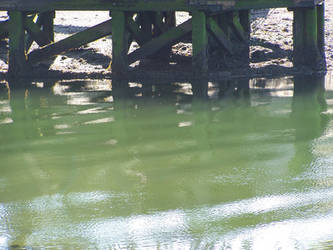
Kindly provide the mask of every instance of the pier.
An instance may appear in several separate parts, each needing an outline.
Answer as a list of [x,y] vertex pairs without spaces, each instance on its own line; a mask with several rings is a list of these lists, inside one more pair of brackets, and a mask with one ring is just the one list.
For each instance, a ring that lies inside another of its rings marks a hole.
[[[318,0],[167,0],[16,0],[6,1],[0,0],[0,10],[7,11],[10,20],[0,23],[0,38],[9,37],[8,70],[8,78],[15,78],[30,75],[32,65],[112,34],[112,55],[110,59],[110,68],[113,76],[126,77],[129,71],[129,64],[148,58],[162,57],[167,61],[171,46],[190,36],[192,44],[192,71],[194,77],[201,77],[206,75],[209,70],[208,61],[212,49],[226,55],[224,59],[232,56],[238,48],[232,40],[235,36],[241,42],[247,43],[250,35],[250,14],[252,9],[275,8],[287,8],[294,13],[293,24],[293,60],[294,66],[306,66],[314,68],[323,57],[324,51],[324,0]],[[54,31],[53,22],[56,11],[70,11],[79,10],[95,11],[102,10],[110,11],[110,19],[106,21],[59,41],[54,41]],[[184,11],[190,13],[191,19],[176,26],[175,11]],[[129,52],[129,48],[132,42],[136,42],[139,46],[136,50]],[[37,42],[39,48],[31,50],[32,42]]]

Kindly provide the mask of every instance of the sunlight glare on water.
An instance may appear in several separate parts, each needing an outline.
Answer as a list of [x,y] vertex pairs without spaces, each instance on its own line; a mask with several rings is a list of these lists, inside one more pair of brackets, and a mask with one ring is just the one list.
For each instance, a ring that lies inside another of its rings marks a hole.
[[5,85],[0,85],[0,249],[20,248],[177,249],[331,249],[333,245],[333,103],[333,90],[331,77],[303,77],[276,79],[260,79],[197,83],[155,83],[147,82],[133,83],[92,80],[59,81],[54,83],[32,83],[30,87],[8,90]]

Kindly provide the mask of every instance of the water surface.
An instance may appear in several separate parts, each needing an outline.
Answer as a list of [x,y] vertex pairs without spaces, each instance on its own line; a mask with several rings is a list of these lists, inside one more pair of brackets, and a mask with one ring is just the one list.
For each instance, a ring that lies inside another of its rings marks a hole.
[[333,247],[333,86],[330,77],[306,78],[223,82],[201,85],[194,83],[129,83],[108,81],[82,81],[34,82],[30,87],[10,90],[1,85],[0,97],[0,249],[10,247],[39,248],[190,249],[206,249],[210,247],[222,249],[329,249]]

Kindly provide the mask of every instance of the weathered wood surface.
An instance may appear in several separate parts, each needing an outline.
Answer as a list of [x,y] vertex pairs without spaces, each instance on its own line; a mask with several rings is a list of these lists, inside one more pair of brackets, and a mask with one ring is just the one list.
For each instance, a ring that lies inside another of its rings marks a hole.
[[111,19],[102,23],[75,34],[69,37],[64,39],[57,42],[33,51],[29,55],[29,62],[33,62],[32,63],[58,55],[72,49],[78,48],[81,46],[94,41],[111,34],[112,32]]
[[295,67],[304,66],[309,66],[316,69],[324,57],[323,53],[324,53],[324,34],[324,5],[319,5],[312,8],[302,8],[294,9],[293,36],[294,45],[293,56],[293,62]]
[[[112,61],[111,66],[113,74],[126,76],[128,72],[128,66],[137,60],[162,54],[169,51],[172,45],[178,42],[186,35],[192,32],[193,53],[192,58],[193,73],[198,77],[205,76],[208,71],[208,65],[209,49],[215,47],[219,50],[223,48],[222,52],[234,53],[236,49],[232,42],[234,38],[244,41],[248,41],[250,32],[250,24],[249,17],[250,9],[271,8],[283,7],[293,9],[295,14],[294,19],[294,65],[308,65],[313,66],[323,52],[324,40],[324,0],[0,0],[0,10],[8,10],[10,15],[9,25],[3,23],[2,32],[9,32],[9,75],[14,77],[28,74],[30,64],[51,57],[58,55],[68,50],[78,47],[106,36],[112,34]],[[53,21],[55,10],[106,10],[111,11],[112,19],[73,35],[63,40],[54,43]],[[191,13],[193,18],[175,28],[174,11],[186,11]],[[132,41],[136,41],[141,47],[128,55],[128,50]],[[33,40],[41,47],[28,53]]]
[[41,11],[64,10],[113,10],[136,11],[172,11],[179,10],[190,11],[199,9],[202,10],[218,11],[225,10],[234,10],[264,8],[291,7],[311,7],[319,4],[323,2],[323,0],[245,0],[147,0],[143,1],[139,0],[0,0],[0,9],[3,10],[30,11]]
[[10,18],[9,25],[9,57],[8,59],[9,63],[9,67],[8,71],[9,75],[14,77],[27,74],[28,70],[28,67],[26,59],[25,48],[25,43],[24,24],[25,16],[22,12],[16,11],[10,11],[9,14]]
[[128,55],[128,60],[130,64],[135,62],[136,61],[154,54],[164,47],[177,41],[190,32],[191,32],[192,28],[192,20],[188,20],[182,24],[167,31],[158,37],[148,42],[135,51]]

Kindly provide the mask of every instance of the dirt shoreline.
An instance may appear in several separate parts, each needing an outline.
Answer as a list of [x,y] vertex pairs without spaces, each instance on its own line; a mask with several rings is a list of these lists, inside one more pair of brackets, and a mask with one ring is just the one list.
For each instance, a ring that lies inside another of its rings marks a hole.
[[[253,10],[251,17],[250,64],[246,66],[242,61],[243,53],[240,48],[240,54],[225,60],[229,63],[220,64],[220,58],[210,60],[210,73],[209,78],[216,79],[220,78],[227,79],[243,77],[278,77],[283,76],[315,73],[306,68],[297,69],[292,66],[292,13],[285,9]],[[106,37],[75,50],[58,56],[54,59],[47,62],[43,62],[33,68],[35,78],[109,78],[113,76],[107,69],[111,59],[112,44],[111,37]],[[192,47],[190,43],[181,43],[173,46],[170,65],[164,62],[149,64],[135,64],[129,78],[175,78],[187,80],[192,77],[190,72]],[[109,19],[109,13],[104,11],[96,12],[72,11],[74,12],[57,12],[55,20],[55,39],[59,40],[76,32]],[[325,15],[326,27],[326,41],[325,48],[327,71],[333,71],[333,17],[333,1],[326,1]],[[8,46],[7,41],[0,41],[0,77],[4,78],[8,67],[6,61]],[[188,13],[178,12],[176,21],[180,23],[188,18]],[[0,19],[6,19],[6,13],[0,12]],[[133,44],[131,50],[135,49],[137,45]],[[316,73],[325,73],[321,71]]]

